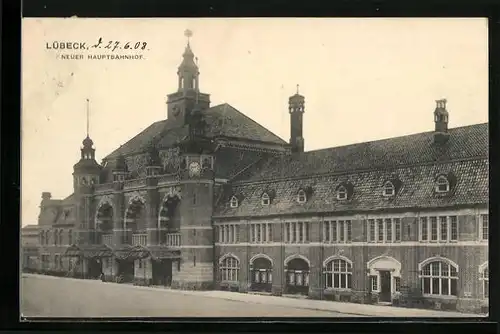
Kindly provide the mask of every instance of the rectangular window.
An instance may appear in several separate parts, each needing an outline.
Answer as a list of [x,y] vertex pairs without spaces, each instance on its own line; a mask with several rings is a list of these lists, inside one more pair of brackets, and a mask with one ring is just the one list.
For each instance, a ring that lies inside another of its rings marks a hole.
[[429,239],[428,236],[428,222],[427,217],[422,217],[420,218],[421,232],[421,239],[422,241],[426,241]]
[[309,224],[308,222],[304,222],[304,242],[309,242]]
[[376,233],[376,228],[375,221],[374,219],[370,219],[369,222],[369,241],[373,242],[375,241]]
[[228,243],[230,242],[230,236],[229,225],[226,225],[225,227],[226,237],[225,235],[226,243]]
[[455,216],[450,216],[450,240],[453,241],[457,241],[458,239],[458,228],[457,217]]
[[268,224],[266,223],[267,224],[263,224],[263,241],[265,242],[269,242],[268,235]]
[[392,242],[392,220],[390,219],[385,219],[386,227],[386,242]]
[[272,228],[273,225],[272,224],[268,224],[268,241],[271,242],[273,241],[273,237]]
[[347,221],[346,222],[347,233],[346,240],[347,242],[351,242],[352,238],[352,234],[351,221],[349,220]]
[[239,241],[239,225],[235,225],[235,243],[238,243]]
[[291,235],[290,223],[285,223],[285,231],[284,236],[285,242],[290,242],[290,233]]
[[344,222],[342,219],[340,222],[339,220],[339,228],[338,226],[339,232],[339,242],[344,242],[345,231],[345,227]]
[[384,240],[384,224],[383,219],[377,219],[378,237],[377,241],[379,242],[383,242]]
[[396,292],[400,292],[401,286],[401,281],[400,277],[394,277],[395,291]]
[[482,229],[482,240],[488,240],[489,238],[489,217],[486,213],[485,215],[481,215],[482,221],[482,225],[481,223]]
[[298,232],[299,234],[297,240],[298,238],[297,242],[299,243],[303,242],[303,224],[302,222],[298,222]]
[[441,231],[440,240],[443,241],[448,241],[448,226],[447,217],[440,217],[440,227]]
[[324,222],[324,242],[330,242],[330,222]]
[[438,230],[437,217],[430,217],[431,227],[431,241],[437,241],[438,239]]
[[338,242],[337,229],[337,221],[333,221],[331,222],[332,226],[331,228],[332,238],[332,242],[334,243]]
[[371,276],[370,275],[371,285],[371,290],[374,291],[378,291],[378,277],[375,275]]
[[260,224],[256,224],[256,242],[258,243],[262,242],[262,237],[261,233],[262,225]]
[[394,225],[395,231],[394,240],[397,242],[401,241],[401,222],[399,218],[395,218],[394,221]]
[[225,230],[226,226],[225,225],[221,225],[223,226],[220,226],[221,232],[221,242],[224,243],[226,242],[225,237]]
[[297,231],[296,228],[296,224],[297,223],[293,222],[291,224],[291,233],[290,237],[291,235],[290,241],[291,243],[295,243],[296,241],[296,235]]

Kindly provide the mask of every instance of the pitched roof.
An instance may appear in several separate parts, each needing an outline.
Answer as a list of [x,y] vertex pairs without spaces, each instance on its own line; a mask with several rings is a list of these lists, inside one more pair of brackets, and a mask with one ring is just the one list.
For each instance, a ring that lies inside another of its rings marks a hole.
[[439,145],[433,143],[433,131],[386,139],[343,146],[272,158],[262,162],[238,177],[238,180],[247,181],[296,177],[300,177],[330,173],[335,173],[390,168],[400,166],[407,166],[425,163],[439,162],[488,156],[489,141],[488,136],[488,123],[479,124],[449,129],[449,139],[446,143]]
[[[368,211],[376,209],[420,208],[431,208],[446,207],[452,205],[466,205],[483,204],[488,202],[488,174],[489,166],[487,158],[475,160],[458,161],[398,168],[387,170],[376,170],[333,175],[312,176],[307,178],[262,182],[239,183],[228,187],[214,213],[214,217],[238,217],[279,215],[288,214],[363,211]],[[451,171],[457,177],[456,184],[448,195],[434,194],[435,179],[440,174],[448,174]],[[395,175],[403,184],[394,198],[388,199],[382,195],[382,186],[385,180]],[[336,193],[337,186],[345,182],[350,182],[353,186],[353,192],[351,198],[343,201],[337,200]],[[312,189],[306,203],[300,204],[296,201],[297,192],[301,189]],[[273,193],[270,205],[265,206],[261,204],[261,196],[265,190]],[[238,208],[231,208],[229,202],[232,195],[237,195],[240,201]]]
[[[210,108],[203,111],[207,125],[207,136],[212,137],[222,137],[243,139],[271,143],[281,145],[287,144],[286,142],[270,131],[243,114],[228,104],[224,103]],[[127,155],[144,151],[148,146],[151,141],[156,142],[159,148],[170,147],[185,138],[188,134],[188,130],[187,126],[177,127],[175,123],[167,119],[160,121],[154,123],[107,156],[104,160],[110,160],[116,158],[120,153]]]

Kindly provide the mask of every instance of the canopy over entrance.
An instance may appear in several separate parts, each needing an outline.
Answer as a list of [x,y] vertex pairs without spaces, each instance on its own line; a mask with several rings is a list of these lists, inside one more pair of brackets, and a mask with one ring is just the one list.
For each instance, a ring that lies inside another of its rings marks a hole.
[[63,256],[70,257],[98,258],[111,257],[113,252],[111,248],[105,245],[77,245],[73,244],[67,248]]

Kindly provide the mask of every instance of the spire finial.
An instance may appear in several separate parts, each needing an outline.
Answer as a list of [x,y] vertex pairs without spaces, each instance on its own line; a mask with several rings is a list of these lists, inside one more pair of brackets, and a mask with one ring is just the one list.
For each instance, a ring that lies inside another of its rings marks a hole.
[[184,34],[187,38],[187,43],[189,46],[190,38],[192,37],[193,33],[190,29],[186,29],[184,33]]
[[87,119],[87,137],[89,137],[89,111],[90,113],[89,108],[89,100],[87,97],[86,102],[87,109],[86,107]]
[[296,85],[297,91],[297,96],[299,93],[299,84]]

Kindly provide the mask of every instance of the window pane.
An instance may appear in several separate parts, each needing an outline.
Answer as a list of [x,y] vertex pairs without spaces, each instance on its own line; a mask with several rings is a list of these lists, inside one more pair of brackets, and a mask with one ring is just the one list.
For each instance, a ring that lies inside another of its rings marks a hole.
[[441,231],[441,240],[443,241],[447,241],[448,239],[448,230],[447,217],[440,217]]
[[427,241],[428,239],[428,230],[427,217],[422,217],[421,220],[421,238],[423,241]]
[[352,238],[351,222],[349,219],[347,222],[346,220],[347,234],[347,240],[345,241],[350,242]]
[[455,279],[451,279],[451,292],[450,294],[454,296],[457,296],[457,281],[459,280]]
[[486,298],[490,297],[489,296],[489,282],[488,280],[484,280],[483,282],[484,296]]
[[339,221],[339,241],[342,242],[344,241],[345,228],[344,227],[344,221],[340,220],[342,221]]
[[433,241],[437,241],[438,239],[438,234],[437,219],[436,217],[432,217],[430,218],[431,222],[431,240]]
[[309,224],[308,222],[304,222],[304,231],[305,235],[304,238],[304,242],[308,242],[309,240],[309,231],[308,226],[309,228]]
[[375,276],[370,276],[371,280],[371,285],[372,291],[377,291],[378,289],[378,285],[377,278],[379,277]]
[[347,288],[346,274],[342,274],[340,275],[341,281],[340,287],[343,288]]
[[337,233],[337,221],[333,221],[332,224],[332,242],[338,242]]
[[324,229],[324,241],[329,242],[330,240],[330,222],[325,222]]
[[370,233],[370,237],[369,241],[375,241],[375,221],[373,220],[369,220],[370,230],[369,235]]
[[397,241],[401,241],[401,223],[399,218],[397,218],[394,220],[395,228],[395,233],[394,240]]
[[334,283],[333,287],[335,288],[339,288],[339,274],[335,273],[336,274],[333,274],[334,279]]
[[384,224],[382,219],[377,219],[378,235],[378,241],[380,242],[384,241]]
[[455,241],[458,240],[458,229],[457,218],[456,216],[452,216],[450,217],[450,221],[451,227],[450,225],[451,235],[451,240]]
[[348,281],[348,288],[352,288],[352,275],[350,274],[347,275]]
[[387,219],[385,220],[386,224],[386,241],[388,242],[392,242],[392,221],[391,219]]
[[437,295],[435,294],[440,294],[440,289],[439,291],[440,283],[440,279],[438,278],[432,278],[432,294]]
[[422,279],[423,283],[423,293],[426,294],[430,294],[430,278],[426,277]]
[[450,279],[443,279],[445,278],[441,279],[441,294],[444,295],[449,295],[449,283]]

